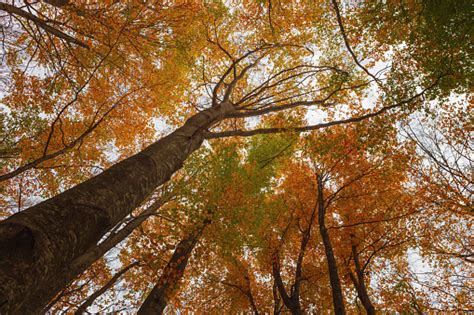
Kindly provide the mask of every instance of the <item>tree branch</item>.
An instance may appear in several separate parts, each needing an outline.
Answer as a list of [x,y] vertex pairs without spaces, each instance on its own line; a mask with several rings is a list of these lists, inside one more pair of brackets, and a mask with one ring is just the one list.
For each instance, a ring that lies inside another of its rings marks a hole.
[[66,41],[66,42],[75,44],[84,48],[89,49],[89,46],[83,42],[51,26],[45,21],[32,14],[14,6],[6,3],[0,3],[0,10],[4,11],[10,14],[10,15],[14,15],[22,17],[30,21],[34,22],[37,26],[41,28],[48,33],[53,35]]
[[263,128],[251,130],[233,130],[218,132],[208,132],[204,135],[206,139],[212,139],[229,137],[233,136],[246,137],[262,134],[269,134],[289,132],[294,132],[298,133],[303,132],[321,129],[333,126],[360,122],[370,118],[372,118],[382,114],[387,111],[409,104],[418,98],[424,95],[425,92],[437,85],[439,81],[443,76],[439,76],[435,82],[420,92],[409,98],[391,105],[382,107],[382,108],[374,112],[356,117],[308,126],[294,127]]

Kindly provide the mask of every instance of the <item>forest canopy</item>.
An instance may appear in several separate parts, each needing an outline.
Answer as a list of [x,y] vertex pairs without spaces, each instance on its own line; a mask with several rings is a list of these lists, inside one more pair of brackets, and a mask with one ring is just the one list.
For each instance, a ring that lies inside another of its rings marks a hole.
[[395,1],[355,0],[180,0],[110,1],[65,0],[19,1],[0,1],[0,314],[79,314],[90,313],[157,314],[205,313],[214,314],[348,314],[464,312],[474,309],[473,246],[473,132],[472,81],[473,3],[468,0],[417,0]]

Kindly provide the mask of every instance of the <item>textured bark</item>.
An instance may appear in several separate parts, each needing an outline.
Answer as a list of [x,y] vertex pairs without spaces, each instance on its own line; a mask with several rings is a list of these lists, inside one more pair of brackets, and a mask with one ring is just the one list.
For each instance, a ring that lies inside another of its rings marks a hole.
[[344,302],[342,288],[338,272],[336,260],[334,255],[333,248],[331,243],[329,234],[325,225],[325,215],[326,209],[323,194],[323,181],[322,177],[318,175],[318,214],[319,226],[320,234],[322,238],[326,256],[328,265],[328,270],[330,279],[330,283],[332,291],[333,305],[335,314],[340,315],[345,314]]
[[[156,212],[167,200],[165,199],[160,199],[155,202],[144,210],[140,215],[128,223],[118,231],[110,235],[102,242],[98,245],[94,246],[85,253],[73,261],[67,270],[63,271],[60,280],[50,283],[48,288],[44,292],[44,299],[53,299],[55,292],[65,287],[75,279],[81,275],[84,271],[96,261],[107,253],[111,249],[131,234],[135,228],[140,225],[152,214]],[[49,303],[47,307],[41,313],[46,313],[55,303]]]
[[162,314],[169,300],[173,295],[179,282],[183,275],[189,259],[193,250],[205,227],[211,221],[206,221],[198,228],[186,238],[179,242],[171,258],[164,269],[157,283],[149,294],[140,308],[137,314],[150,315]]
[[352,253],[354,262],[356,269],[356,275],[354,275],[352,271],[349,274],[350,277],[356,289],[358,296],[362,303],[368,315],[375,315],[376,313],[375,308],[372,304],[368,294],[367,289],[365,282],[364,271],[361,267],[358,254],[356,245],[352,243]]
[[130,264],[122,269],[118,272],[102,287],[89,296],[83,304],[81,304],[77,310],[76,309],[75,315],[82,315],[80,314],[86,313],[88,307],[92,305],[96,299],[104,293],[117,282],[118,279],[129,270],[134,267],[138,265],[137,261]]
[[190,154],[202,145],[204,131],[214,123],[224,118],[225,113],[234,110],[231,104],[224,104],[203,111],[188,119],[184,125],[172,133],[153,144],[141,152],[118,163],[102,173],[56,196],[0,222],[0,314],[37,314],[48,303],[49,299],[44,299],[44,290],[53,282],[60,281],[62,272],[76,259],[98,243],[101,238],[114,226],[130,213],[158,187],[169,180],[172,175],[181,167]]

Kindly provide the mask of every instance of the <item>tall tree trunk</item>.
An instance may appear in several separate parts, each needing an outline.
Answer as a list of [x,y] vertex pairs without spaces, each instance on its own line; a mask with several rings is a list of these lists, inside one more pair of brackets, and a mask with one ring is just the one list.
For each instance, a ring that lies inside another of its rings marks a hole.
[[171,258],[164,269],[157,283],[149,294],[140,308],[137,314],[146,315],[153,315],[162,314],[169,300],[174,294],[179,282],[183,275],[189,259],[194,248],[201,235],[203,230],[211,221],[206,220],[201,226],[194,231],[187,237],[179,242]]
[[[54,298],[55,292],[65,287],[84,272],[90,266],[96,261],[106,254],[110,250],[122,241],[132,233],[134,229],[143,223],[147,218],[158,210],[163,204],[167,202],[167,199],[163,198],[158,200],[141,212],[139,216],[130,221],[126,225],[116,232],[111,234],[102,242],[98,245],[94,246],[85,253],[73,261],[66,271],[61,275],[61,279],[50,284],[48,288],[44,293],[44,298],[50,300]],[[43,309],[42,313],[46,313],[55,303],[49,303],[46,308]]]
[[343,296],[342,288],[339,277],[338,272],[336,260],[334,255],[333,248],[331,243],[329,234],[325,225],[325,213],[326,209],[325,204],[323,193],[324,186],[323,179],[320,175],[317,176],[318,186],[318,214],[319,226],[320,234],[322,238],[326,256],[328,265],[328,269],[330,278],[330,283],[332,291],[333,305],[335,314],[340,315],[345,314],[345,310]]
[[188,119],[184,125],[139,153],[116,164],[102,173],[56,196],[0,222],[0,314],[36,314],[49,302],[44,297],[44,290],[53,282],[60,281],[61,275],[75,259],[92,247],[113,227],[132,211],[159,186],[167,181],[183,164],[190,154],[201,146],[206,129],[216,122],[224,118],[225,114],[233,110],[233,106],[228,102],[201,112]]
[[79,308],[76,310],[75,315],[80,315],[86,313],[88,307],[92,305],[96,299],[104,293],[117,282],[118,279],[129,270],[134,267],[138,265],[138,261],[136,261],[123,268],[118,272],[102,287],[89,296],[83,304],[81,304]]
[[349,275],[356,289],[358,296],[362,303],[368,315],[375,315],[376,313],[375,308],[372,304],[368,294],[367,289],[365,282],[364,271],[361,267],[358,254],[356,245],[352,243],[352,253],[356,271],[356,275],[355,276],[351,270]]

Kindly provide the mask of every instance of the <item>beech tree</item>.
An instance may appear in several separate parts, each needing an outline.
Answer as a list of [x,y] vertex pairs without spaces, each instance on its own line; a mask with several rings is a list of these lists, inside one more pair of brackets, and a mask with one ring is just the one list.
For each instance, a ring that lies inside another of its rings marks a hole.
[[[208,259],[230,265],[221,276],[196,279],[240,301],[225,308],[231,311],[280,312],[285,308],[296,314],[334,307],[339,315],[354,308],[348,299],[356,293],[366,309],[404,310],[406,299],[419,291],[404,254],[409,250],[428,258],[429,227],[455,221],[461,235],[467,235],[470,183],[457,162],[429,150],[413,133],[405,145],[397,141],[400,123],[423,111],[434,116],[452,105],[452,98],[466,101],[472,75],[468,39],[469,4],[453,2],[451,9],[428,1],[387,4],[370,1],[346,4],[336,1],[307,3],[291,2],[279,3],[270,0],[226,2],[137,1],[92,3],[81,1],[12,2],[0,4],[3,42],[0,165],[1,196],[0,249],[0,313],[40,313],[65,297],[68,286],[82,287],[81,299],[88,295],[87,283],[113,290],[104,283],[104,274],[92,281],[93,263],[108,264],[99,258],[117,246],[126,246],[119,258],[123,266],[141,261],[123,277],[141,299],[149,295],[141,312],[158,300],[161,310],[175,302],[184,309],[201,303],[179,304],[162,281],[189,285],[190,272],[216,270]],[[151,259],[158,253],[140,246],[145,240],[170,256],[152,237],[166,227],[165,220],[154,220],[159,209],[170,213],[166,218],[176,223],[166,236],[175,240],[176,254],[158,264]],[[207,184],[197,185],[185,174],[175,200],[150,198],[167,184],[172,184],[204,155],[212,168],[202,162],[196,178]],[[309,188],[296,179],[312,173],[302,153],[337,168],[316,172],[316,186]],[[388,157],[366,183],[363,167],[376,163],[380,151]],[[338,184],[356,195],[370,195],[369,186],[378,198],[339,198]],[[440,232],[437,253],[448,252],[448,232]],[[400,287],[391,302],[401,308],[373,304]],[[206,149],[219,151],[226,144],[224,158],[213,164]],[[420,310],[431,307],[429,296],[409,300]],[[469,263],[471,255],[462,240],[456,258]],[[385,281],[379,267],[400,277],[399,284]],[[150,277],[137,277],[134,284],[127,275],[148,269]],[[240,270],[249,275],[236,281],[225,277]],[[436,266],[451,272],[466,268],[440,263]],[[467,306],[461,292],[455,296],[460,308]],[[319,223],[322,248],[312,228]],[[411,164],[413,177],[407,175],[401,163]],[[369,286],[368,274],[376,278],[377,288]],[[169,281],[175,258],[180,266]],[[398,197],[404,206],[386,206]],[[304,138],[314,135],[313,151]],[[450,138],[458,131],[442,126]],[[356,152],[348,151],[336,141],[341,141]],[[199,214],[200,221],[191,219],[191,213]],[[201,216],[211,210],[212,220]],[[431,181],[425,172],[438,174]],[[393,208],[392,218],[382,215]],[[192,227],[206,222],[207,229]],[[332,231],[328,222],[340,225]],[[287,263],[295,258],[295,270]],[[393,233],[382,233],[389,225]],[[261,276],[250,276],[255,268]],[[421,151],[409,150],[417,144]]]

